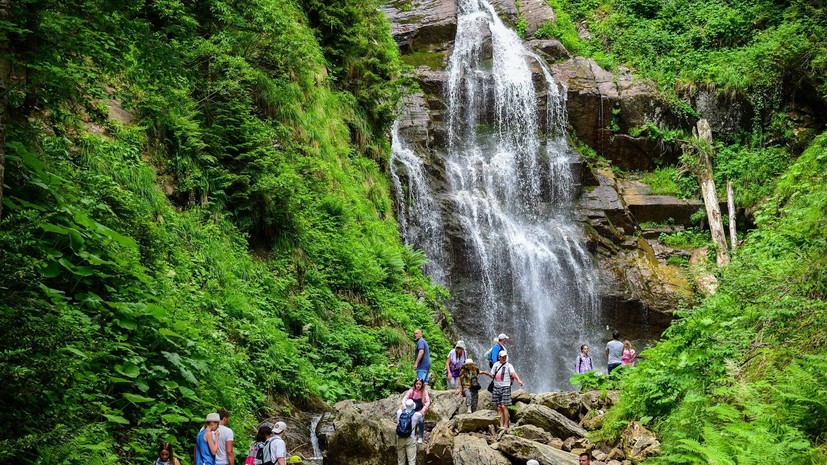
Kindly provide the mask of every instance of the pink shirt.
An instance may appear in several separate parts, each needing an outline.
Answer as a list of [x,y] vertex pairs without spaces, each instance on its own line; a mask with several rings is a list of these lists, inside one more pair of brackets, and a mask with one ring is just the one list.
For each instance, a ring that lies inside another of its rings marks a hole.
[[627,350],[624,350],[621,358],[622,362],[622,365],[633,365],[635,362],[635,358],[636,354],[634,350],[635,349]]

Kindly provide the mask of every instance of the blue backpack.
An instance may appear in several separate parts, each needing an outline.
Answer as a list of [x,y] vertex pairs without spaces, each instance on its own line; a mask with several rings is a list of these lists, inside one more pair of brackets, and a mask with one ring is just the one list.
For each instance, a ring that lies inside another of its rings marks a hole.
[[403,411],[400,416],[397,426],[396,433],[398,437],[410,437],[413,431],[413,423],[412,418],[416,412],[412,410],[410,411]]

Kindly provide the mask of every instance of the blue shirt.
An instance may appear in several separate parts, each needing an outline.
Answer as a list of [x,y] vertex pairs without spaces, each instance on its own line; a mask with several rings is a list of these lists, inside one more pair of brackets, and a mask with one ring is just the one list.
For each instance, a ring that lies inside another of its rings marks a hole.
[[208,443],[204,436],[207,431],[206,427],[198,433],[196,440],[196,465],[215,465],[215,457],[211,453]]
[[428,345],[424,337],[422,337],[416,341],[416,346],[414,356],[414,360],[415,362],[420,350],[424,351],[423,355],[417,367],[418,370],[430,370],[431,366],[430,354],[429,350]]
[[489,360],[493,363],[497,363],[498,361],[498,357],[500,350],[504,348],[502,344],[498,342],[493,347],[491,353],[491,360]]

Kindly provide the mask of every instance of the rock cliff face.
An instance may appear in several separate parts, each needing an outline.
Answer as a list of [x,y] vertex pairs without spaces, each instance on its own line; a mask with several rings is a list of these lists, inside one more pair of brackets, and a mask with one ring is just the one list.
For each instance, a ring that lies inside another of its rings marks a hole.
[[[634,423],[624,431],[618,444],[593,444],[586,438],[587,430],[600,424],[599,420],[617,400],[617,392],[553,392],[533,394],[518,390],[512,396],[516,403],[512,410],[512,426],[506,431],[497,431],[498,415],[490,407],[490,398],[473,414],[457,408],[463,400],[452,391],[432,391],[432,398],[440,399],[437,412],[428,411],[424,444],[418,446],[418,462],[434,465],[523,464],[532,459],[544,464],[561,465],[576,465],[580,453],[590,453],[595,465],[603,465],[612,460],[626,464],[637,463],[660,452],[660,444],[655,436],[639,424]],[[402,396],[396,396],[372,403],[340,402],[332,422],[334,429],[325,443],[324,464],[380,464],[395,463],[395,415]]]

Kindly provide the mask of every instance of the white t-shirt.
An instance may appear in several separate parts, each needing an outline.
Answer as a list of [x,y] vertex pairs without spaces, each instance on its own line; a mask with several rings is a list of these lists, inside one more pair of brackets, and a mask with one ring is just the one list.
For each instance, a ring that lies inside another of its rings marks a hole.
[[226,441],[233,441],[234,437],[233,431],[229,428],[223,425],[219,425],[217,432],[218,432],[217,445],[217,450],[215,458],[217,465],[225,464],[229,464],[226,447]]
[[[422,421],[422,414],[418,411],[413,414],[411,421],[412,423],[412,432],[410,437],[414,439],[416,432],[416,427],[418,423]],[[402,409],[398,409],[396,419],[398,424],[400,418],[403,411]]]
[[612,340],[608,342],[606,347],[608,351],[608,364],[622,364],[623,343],[617,340]]
[[271,456],[274,462],[277,462],[278,458],[287,458],[286,445],[282,438],[277,434],[276,434],[269,440],[269,444]]
[[511,375],[514,371],[513,367],[510,363],[506,362],[504,365],[505,368],[500,368],[504,366],[499,361],[492,366],[491,372],[494,376],[494,380],[495,386],[502,387],[507,386],[511,386]]

